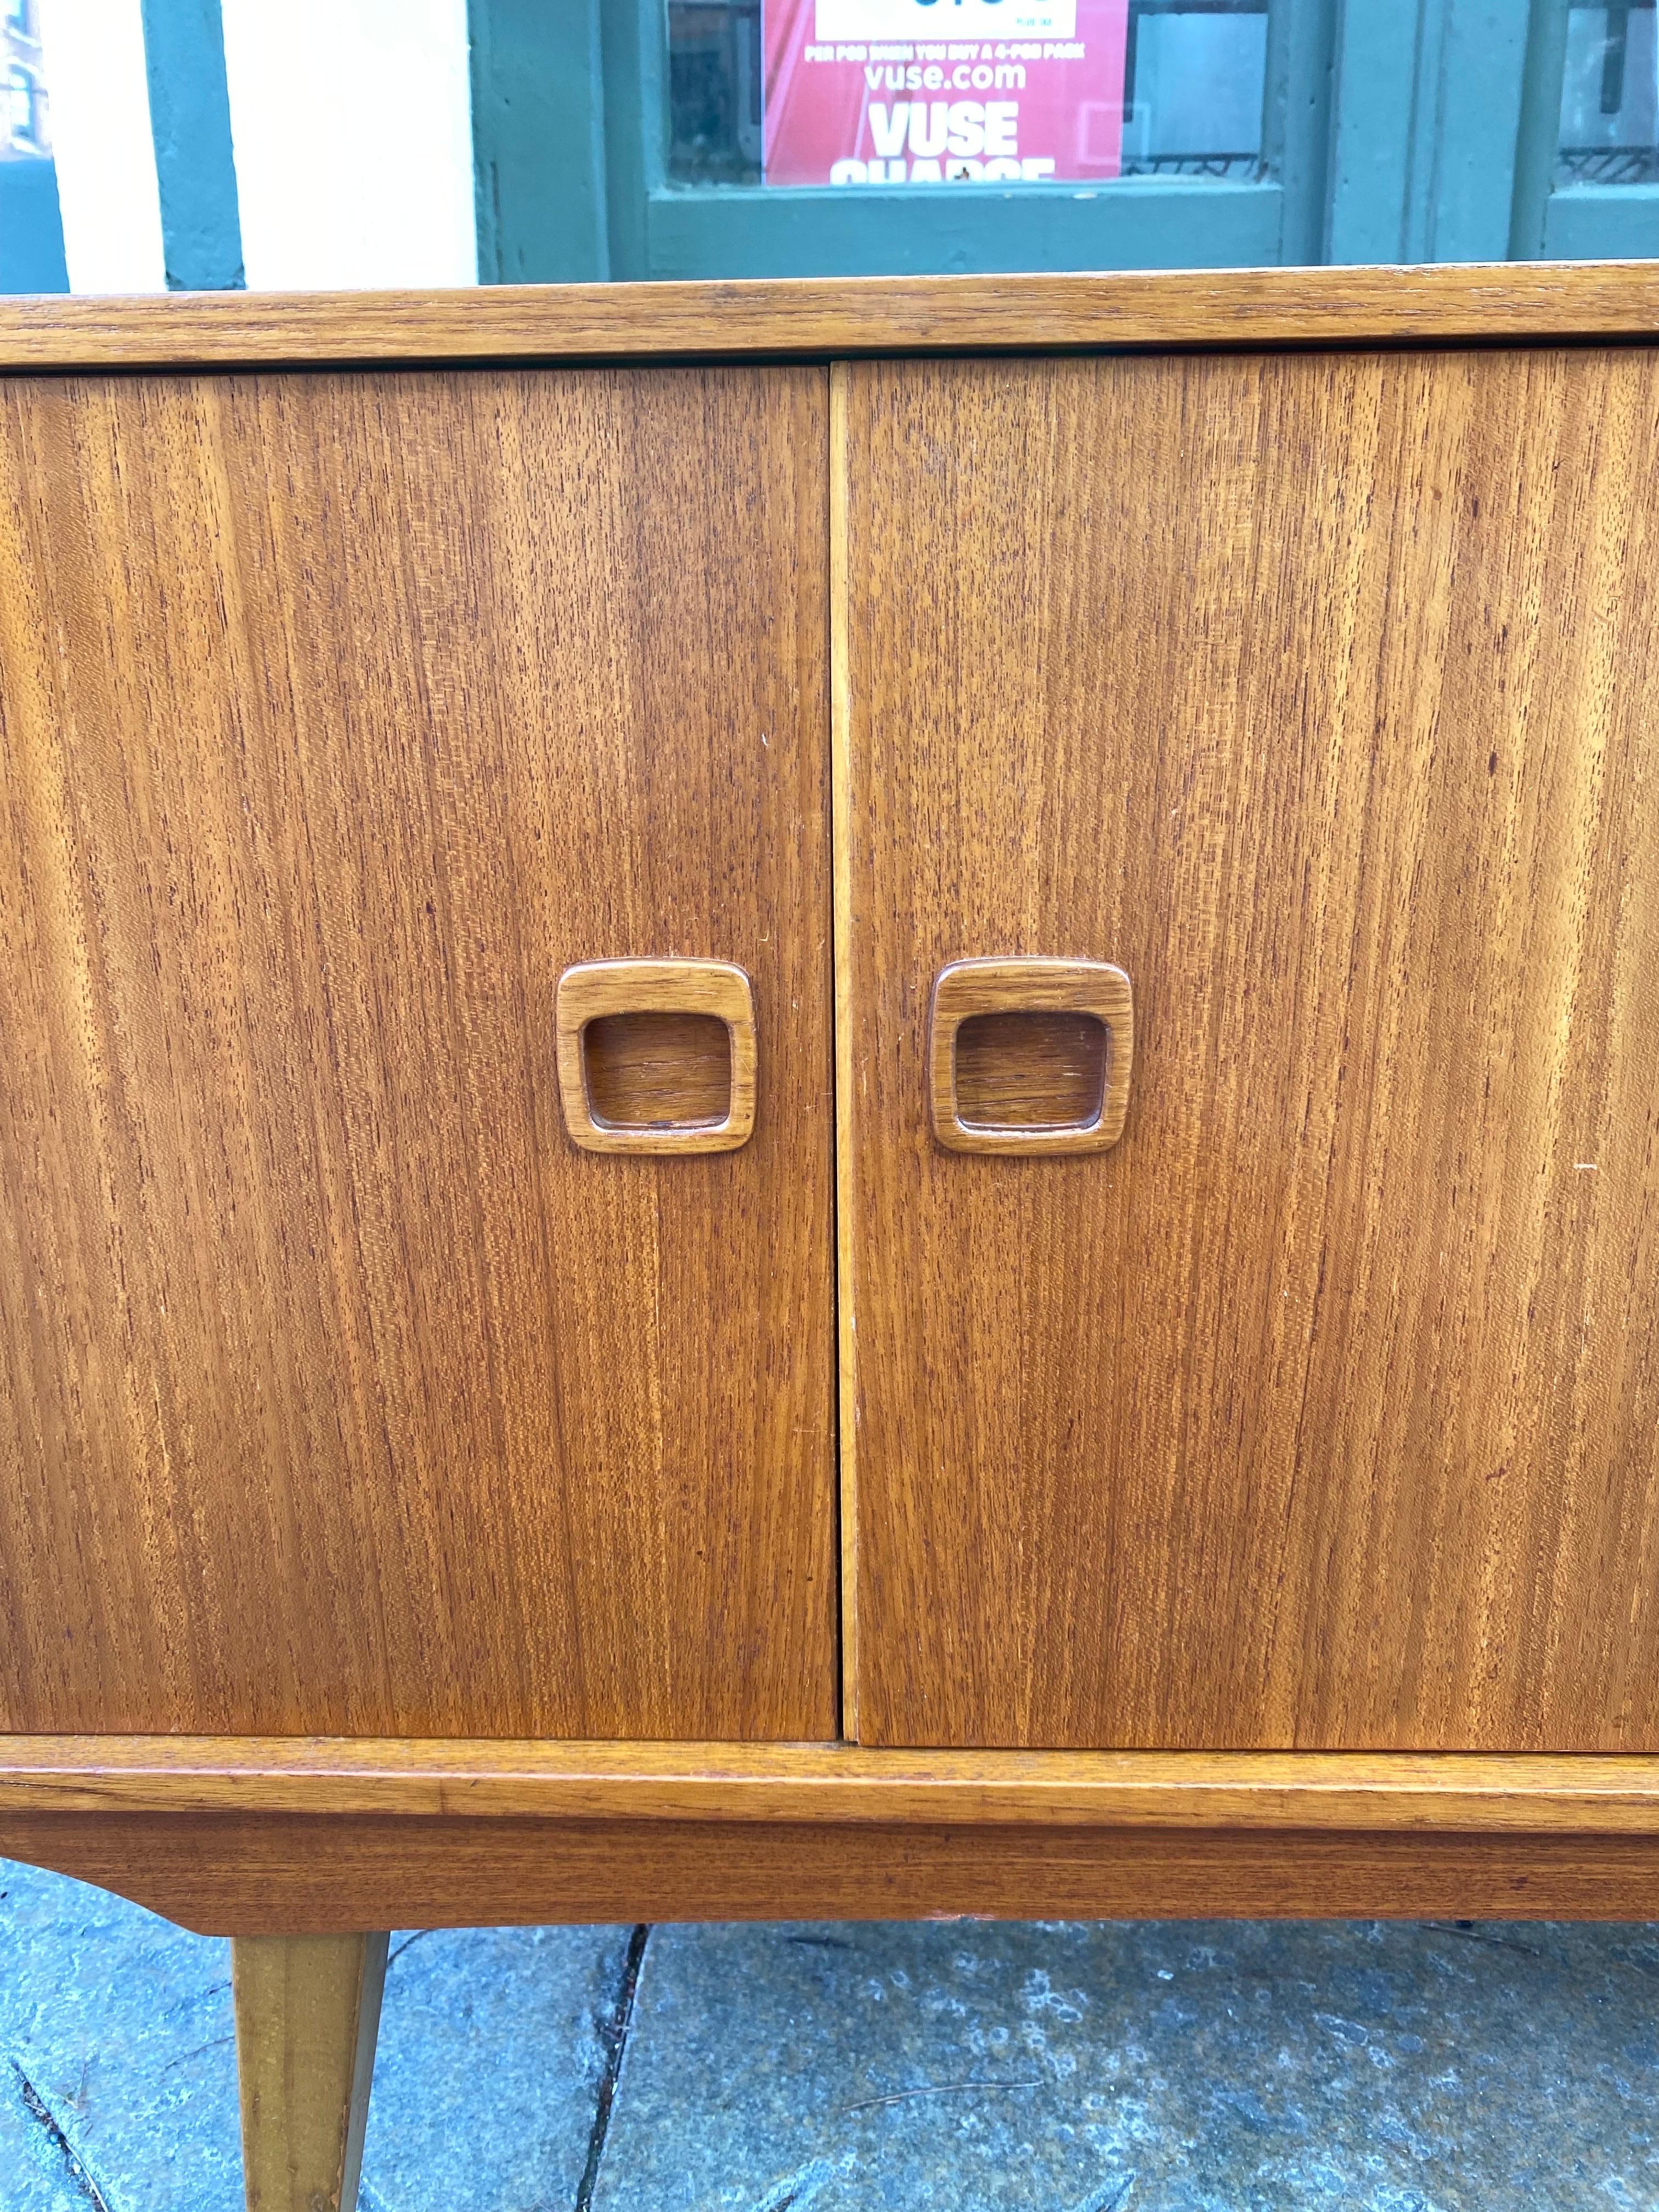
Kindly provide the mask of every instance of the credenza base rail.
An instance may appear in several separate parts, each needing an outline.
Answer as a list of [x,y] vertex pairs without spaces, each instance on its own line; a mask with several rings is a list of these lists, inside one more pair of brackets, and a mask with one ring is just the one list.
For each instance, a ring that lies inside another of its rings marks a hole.
[[845,1746],[623,1745],[285,1739],[10,1738],[0,1751],[0,1852],[99,1884],[205,1934],[327,1933],[375,1927],[760,1918],[1256,1917],[1659,1918],[1659,1758],[1439,1753],[889,1752]]

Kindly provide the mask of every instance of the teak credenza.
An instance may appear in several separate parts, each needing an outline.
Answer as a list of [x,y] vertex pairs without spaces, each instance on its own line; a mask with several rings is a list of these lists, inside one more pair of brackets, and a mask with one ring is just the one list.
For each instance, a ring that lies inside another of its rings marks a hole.
[[0,305],[0,1847],[234,1936],[250,2201],[268,2208],[350,2203],[389,1924],[765,1916],[1307,1914],[1659,1915],[1659,270],[1614,265],[752,283]]

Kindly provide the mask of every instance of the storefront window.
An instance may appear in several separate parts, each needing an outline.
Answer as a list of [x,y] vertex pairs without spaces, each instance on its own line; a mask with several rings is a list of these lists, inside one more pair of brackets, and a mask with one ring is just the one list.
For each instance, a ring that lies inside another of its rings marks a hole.
[[10,143],[14,149],[26,152],[36,151],[35,99],[33,79],[21,66],[14,65],[8,70],[5,100]]
[[1252,177],[1260,173],[1267,25],[1267,0],[1138,0],[1127,15],[1122,173]]
[[1659,181],[1659,48],[1654,0],[1636,0],[1637,4],[1570,9],[1556,178],[1559,184],[1615,185]]
[[759,184],[762,175],[763,76],[760,0],[669,0],[670,112],[669,176],[678,182]]
[[1089,184],[1139,175],[1250,179],[1261,176],[1268,0],[667,0],[671,118],[666,173],[679,185],[803,185]]

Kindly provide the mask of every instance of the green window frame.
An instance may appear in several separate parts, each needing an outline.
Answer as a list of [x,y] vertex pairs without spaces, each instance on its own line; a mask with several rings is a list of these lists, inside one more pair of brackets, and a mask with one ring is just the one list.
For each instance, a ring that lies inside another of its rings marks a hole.
[[1561,185],[1556,181],[1556,158],[1567,33],[1568,0],[1533,0],[1525,97],[1518,137],[1511,254],[1516,258],[1587,259],[1613,258],[1659,258],[1659,184]]
[[1334,0],[1273,0],[1269,21],[1263,151],[1270,178],[1261,182],[1148,177],[1081,191],[1069,185],[970,192],[963,188],[769,191],[762,187],[680,185],[666,178],[666,10],[662,0],[579,0],[551,11],[534,0],[471,0],[475,145],[478,167],[480,274],[491,280],[698,277],[1248,264],[1321,258]]
[[[1570,0],[1270,0],[1263,127],[1264,180],[1138,176],[1109,185],[783,191],[676,184],[667,177],[667,15],[664,0],[469,0],[479,274],[484,283],[738,276],[1659,256],[1659,183],[1557,181]],[[142,0],[168,283],[218,289],[242,282],[240,225],[218,0]],[[50,163],[0,164],[0,290],[68,286]]]
[[1272,0],[1264,128],[1267,182],[1138,177],[1090,191],[1038,185],[996,192],[866,189],[789,191],[672,184],[666,176],[666,8],[656,0],[471,0],[481,277],[501,281],[1304,264],[1659,255],[1659,186],[1554,185],[1568,0]]

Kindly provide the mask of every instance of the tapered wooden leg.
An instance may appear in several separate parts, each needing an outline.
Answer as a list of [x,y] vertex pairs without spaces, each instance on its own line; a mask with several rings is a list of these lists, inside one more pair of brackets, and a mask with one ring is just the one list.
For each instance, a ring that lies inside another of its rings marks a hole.
[[238,1938],[233,1942],[233,1975],[240,2081],[243,2161],[247,2212],[353,2212],[356,2199],[389,1938],[382,1934]]

